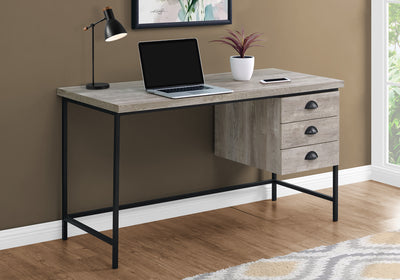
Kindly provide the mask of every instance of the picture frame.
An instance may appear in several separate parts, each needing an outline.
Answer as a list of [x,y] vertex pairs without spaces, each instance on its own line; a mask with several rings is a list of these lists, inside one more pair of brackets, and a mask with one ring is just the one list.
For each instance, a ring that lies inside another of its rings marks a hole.
[[132,29],[154,28],[173,27],[196,26],[232,24],[232,0],[132,0]]

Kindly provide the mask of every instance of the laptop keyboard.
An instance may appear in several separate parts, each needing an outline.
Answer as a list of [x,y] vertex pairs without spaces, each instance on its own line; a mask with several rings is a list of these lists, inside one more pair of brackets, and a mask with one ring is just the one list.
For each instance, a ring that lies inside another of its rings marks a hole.
[[178,88],[164,89],[159,91],[161,91],[167,93],[181,92],[188,91],[193,91],[198,90],[209,89],[209,87],[201,85],[197,86],[183,87]]

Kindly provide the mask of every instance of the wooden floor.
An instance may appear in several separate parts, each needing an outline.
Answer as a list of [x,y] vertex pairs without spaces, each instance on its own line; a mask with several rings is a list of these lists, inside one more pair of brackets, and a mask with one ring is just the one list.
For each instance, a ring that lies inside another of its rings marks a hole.
[[[318,246],[331,244],[389,230],[400,229],[400,189],[370,181],[340,187],[339,222],[335,223],[331,221],[331,203],[305,194],[301,194],[280,198],[277,202],[265,201],[238,206],[120,229],[120,269],[111,270],[111,247],[89,235],[73,237],[66,241],[60,240],[0,251],[0,279],[4,280],[19,279],[75,279],[79,280],[94,279],[137,279],[141,280],[154,279],[180,279],[202,273],[209,272],[251,261],[282,255]],[[330,188],[322,192],[329,194]]]

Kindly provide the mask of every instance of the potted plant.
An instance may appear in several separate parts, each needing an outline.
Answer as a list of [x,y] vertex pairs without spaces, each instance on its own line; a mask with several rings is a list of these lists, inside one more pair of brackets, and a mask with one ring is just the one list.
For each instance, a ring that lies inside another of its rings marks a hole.
[[217,42],[225,44],[230,46],[240,55],[235,55],[230,57],[230,62],[232,74],[235,80],[250,80],[254,69],[254,56],[246,56],[245,54],[247,50],[251,47],[257,46],[262,47],[262,46],[255,43],[263,40],[258,38],[263,34],[261,33],[253,33],[245,37],[244,28],[241,32],[237,31],[227,30],[229,35],[216,40],[212,40],[211,42]]

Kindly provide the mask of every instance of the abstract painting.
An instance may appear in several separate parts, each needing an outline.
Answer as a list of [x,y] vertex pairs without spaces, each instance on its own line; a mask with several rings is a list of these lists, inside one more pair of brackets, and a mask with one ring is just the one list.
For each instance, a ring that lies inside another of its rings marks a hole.
[[132,28],[143,28],[166,27],[186,26],[205,25],[228,24],[232,23],[231,15],[232,13],[231,0],[132,0]]

